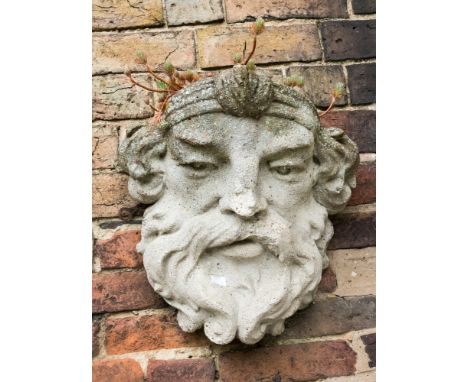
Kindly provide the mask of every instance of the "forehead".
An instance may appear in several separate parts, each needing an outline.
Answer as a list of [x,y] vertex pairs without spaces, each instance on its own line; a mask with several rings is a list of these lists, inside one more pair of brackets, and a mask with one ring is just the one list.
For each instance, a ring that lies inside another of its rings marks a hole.
[[272,116],[262,116],[258,121],[251,118],[237,117],[221,113],[212,113],[199,116],[183,121],[172,128],[171,137],[176,141],[181,141],[196,146],[212,146],[225,151],[242,148],[246,149],[253,148],[257,151],[268,153],[270,151],[300,148],[313,145],[313,133],[303,126],[293,121]]

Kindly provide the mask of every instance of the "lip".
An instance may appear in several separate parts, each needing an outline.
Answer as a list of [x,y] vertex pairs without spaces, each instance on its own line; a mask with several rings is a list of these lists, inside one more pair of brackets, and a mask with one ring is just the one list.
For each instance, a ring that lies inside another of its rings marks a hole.
[[245,239],[247,240],[238,241],[224,247],[212,248],[212,252],[213,251],[220,255],[228,257],[245,258],[251,258],[259,256],[264,252],[263,246],[260,244],[249,239]]

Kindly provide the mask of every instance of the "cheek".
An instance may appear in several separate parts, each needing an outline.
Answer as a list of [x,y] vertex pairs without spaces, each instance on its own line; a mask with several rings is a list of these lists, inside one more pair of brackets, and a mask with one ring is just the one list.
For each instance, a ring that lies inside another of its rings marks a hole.
[[299,177],[296,182],[289,182],[278,179],[265,168],[261,177],[260,176],[261,181],[259,186],[262,194],[267,200],[269,204],[285,211],[291,211],[303,205],[304,200],[307,200],[311,195],[314,182],[314,175],[312,170],[308,170]]
[[219,199],[218,193],[219,187],[219,181],[217,175],[213,174],[201,179],[194,179],[186,176],[183,168],[177,165],[175,161],[167,159],[166,164],[165,183],[166,191],[181,205],[189,211],[198,212],[202,211]]

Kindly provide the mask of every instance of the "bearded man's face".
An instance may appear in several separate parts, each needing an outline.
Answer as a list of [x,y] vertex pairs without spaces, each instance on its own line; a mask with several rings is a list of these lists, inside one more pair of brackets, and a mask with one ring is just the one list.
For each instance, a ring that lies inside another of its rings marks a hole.
[[237,335],[244,343],[256,343],[267,333],[276,335],[284,331],[284,319],[290,316],[298,309],[310,303],[321,276],[324,259],[317,246],[319,241],[332,235],[326,209],[314,200],[312,190],[317,180],[319,167],[314,158],[314,133],[303,126],[291,120],[265,115],[258,119],[236,117],[222,113],[210,113],[184,120],[172,127],[166,138],[166,152],[159,165],[163,174],[164,189],[161,199],[145,212],[142,230],[142,240],[137,249],[144,254],[144,262],[150,283],[169,303],[177,308],[179,325],[186,331],[194,331],[203,326],[206,334],[213,342],[220,344],[230,343]]

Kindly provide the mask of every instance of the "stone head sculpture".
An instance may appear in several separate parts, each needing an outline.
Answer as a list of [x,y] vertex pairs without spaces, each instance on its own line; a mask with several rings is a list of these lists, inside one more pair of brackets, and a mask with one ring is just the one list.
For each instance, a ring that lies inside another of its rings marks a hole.
[[126,138],[120,150],[121,165],[129,175],[129,193],[139,202],[151,205],[145,211],[142,227],[142,239],[136,249],[143,254],[145,267],[150,284],[168,303],[178,309],[177,321],[184,331],[192,332],[202,327],[210,340],[218,344],[230,343],[236,336],[244,343],[255,344],[267,333],[278,336],[284,329],[284,320],[312,301],[324,268],[328,266],[326,248],[334,230],[327,216],[343,209],[355,184],[355,173],[359,160],[357,146],[339,129],[321,127],[316,109],[306,97],[289,87],[275,83],[265,74],[238,66],[197,82],[174,95],[164,115],[164,125],[153,131],[142,128]]

